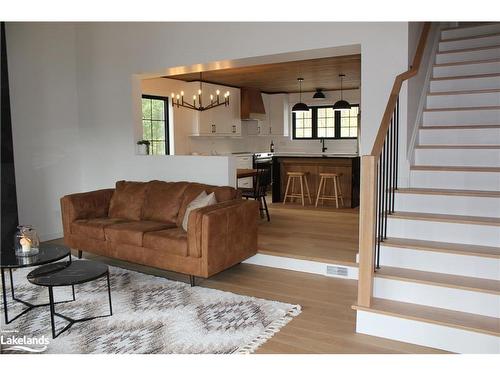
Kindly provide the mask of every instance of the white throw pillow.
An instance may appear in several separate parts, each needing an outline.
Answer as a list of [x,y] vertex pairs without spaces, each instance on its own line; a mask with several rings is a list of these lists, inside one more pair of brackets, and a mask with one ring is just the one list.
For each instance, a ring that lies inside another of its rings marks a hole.
[[200,208],[218,203],[215,197],[215,193],[208,194],[204,191],[198,195],[194,200],[189,203],[186,209],[182,224],[182,228],[186,231],[188,230],[188,222],[190,213],[194,210]]

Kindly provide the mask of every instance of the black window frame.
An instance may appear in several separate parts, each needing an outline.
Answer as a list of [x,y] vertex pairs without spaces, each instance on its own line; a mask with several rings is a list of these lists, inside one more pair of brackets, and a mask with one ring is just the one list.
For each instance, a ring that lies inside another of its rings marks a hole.
[[[333,105],[326,105],[324,106],[308,106],[312,111],[311,115],[312,131],[312,136],[308,138],[302,137],[296,137],[296,113],[292,111],[292,140],[316,140],[320,139],[333,140],[335,139],[340,140],[356,139],[359,137],[341,137],[341,110],[334,109],[334,137],[318,137],[318,121],[317,109],[324,108],[333,108]],[[358,107],[358,114],[359,112],[359,104],[353,104],[352,107]],[[358,120],[359,123],[359,117]]]
[[[164,102],[164,122],[165,140],[147,140],[153,142],[165,142],[165,155],[170,155],[170,145],[169,122],[169,97],[166,97],[154,95],[143,94],[141,97],[141,126],[142,132],[144,132],[143,127],[144,116],[142,112],[142,99],[146,99],[161,100]],[[150,155],[164,155],[162,154],[154,154],[150,153]],[[158,121],[151,118],[150,121]],[[152,144],[151,147],[152,150]]]

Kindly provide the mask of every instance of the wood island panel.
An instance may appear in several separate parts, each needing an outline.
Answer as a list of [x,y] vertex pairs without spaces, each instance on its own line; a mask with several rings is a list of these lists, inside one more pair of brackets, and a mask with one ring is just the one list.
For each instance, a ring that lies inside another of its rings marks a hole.
[[[306,172],[313,202],[315,201],[320,181],[319,173],[334,173],[341,174],[340,179],[341,186],[344,197],[344,207],[354,207],[359,206],[359,158],[345,158],[285,157],[278,157],[274,166],[278,167],[279,171],[274,171],[275,181],[279,186],[279,197],[273,196],[273,202],[282,201],[286,187],[287,179],[287,172]],[[332,179],[327,182],[326,195],[333,195],[334,191]],[[336,203],[330,201],[325,201],[325,205],[331,205]],[[273,193],[278,194],[278,190],[276,188]],[[300,189],[297,185],[295,189]]]

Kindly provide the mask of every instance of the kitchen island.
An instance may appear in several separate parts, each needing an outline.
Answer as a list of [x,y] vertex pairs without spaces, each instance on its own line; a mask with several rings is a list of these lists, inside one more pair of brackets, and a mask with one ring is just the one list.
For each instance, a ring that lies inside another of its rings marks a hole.
[[[312,198],[314,204],[320,180],[319,173],[334,173],[341,174],[340,181],[343,194],[345,207],[349,207],[353,208],[359,206],[360,168],[360,159],[358,155],[350,154],[312,154],[290,153],[277,153],[273,155],[272,182],[272,199],[273,203],[279,202],[283,201],[287,180],[287,172],[306,172]],[[330,195],[333,193],[333,187],[329,184],[326,189],[326,193]]]

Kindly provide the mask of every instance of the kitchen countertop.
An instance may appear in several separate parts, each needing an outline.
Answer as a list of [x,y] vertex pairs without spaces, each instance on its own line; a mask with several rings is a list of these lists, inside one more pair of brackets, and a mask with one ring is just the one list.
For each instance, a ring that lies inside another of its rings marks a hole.
[[285,152],[277,152],[279,153],[274,153],[274,157],[282,157],[305,158],[356,158],[360,156],[358,154],[328,153],[315,153]]

